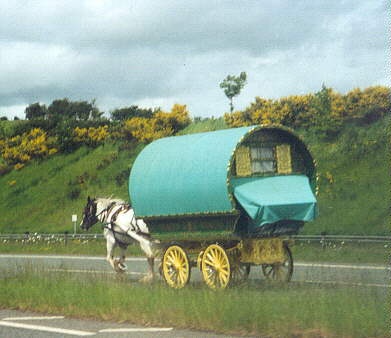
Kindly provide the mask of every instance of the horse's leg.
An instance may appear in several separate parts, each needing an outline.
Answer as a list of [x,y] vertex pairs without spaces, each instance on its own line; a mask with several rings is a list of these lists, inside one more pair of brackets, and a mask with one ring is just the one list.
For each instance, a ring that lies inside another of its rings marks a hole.
[[149,275],[151,280],[153,280],[155,276],[154,269],[154,257],[147,257],[147,259],[149,267]]
[[126,256],[125,258],[125,253],[127,248],[123,246],[120,246],[120,255],[118,267],[122,270],[125,271],[126,269],[125,260]]
[[106,236],[106,241],[107,255],[106,259],[110,264],[115,271],[116,269],[114,257],[114,249],[116,245],[116,242],[114,237],[109,233]]
[[149,271],[147,275],[140,280],[143,282],[149,282],[153,281],[154,277],[154,244],[152,240],[148,239],[143,236],[132,231],[128,231],[127,234],[134,239],[139,242],[139,244],[144,253],[146,254],[149,267]]
[[[150,241],[148,244],[145,242],[140,242],[140,246],[147,256],[148,268],[148,274],[141,279],[142,282],[151,282],[153,281],[155,276],[154,271],[154,257],[152,253],[152,244]],[[147,246],[147,248],[144,247]]]

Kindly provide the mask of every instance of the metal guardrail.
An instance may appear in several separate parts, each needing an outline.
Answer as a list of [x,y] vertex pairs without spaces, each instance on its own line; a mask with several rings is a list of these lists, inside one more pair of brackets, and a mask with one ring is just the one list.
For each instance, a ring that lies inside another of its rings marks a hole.
[[81,239],[79,240],[94,239],[103,238],[103,234],[91,234],[93,233],[85,234],[80,234],[62,233],[50,234],[30,233],[27,233],[23,234],[0,234],[0,240],[23,240],[34,239],[38,240],[55,239],[61,239],[65,238],[70,239]]
[[346,242],[367,243],[373,242],[384,243],[391,242],[391,236],[367,236],[345,235],[297,235],[291,237],[299,241],[320,242]]
[[[358,243],[373,242],[384,243],[391,242],[391,236],[366,236],[344,235],[296,235],[291,237],[297,241],[318,242],[354,242]],[[93,233],[79,233],[75,234],[69,233],[45,234],[33,233],[26,233],[24,234],[0,234],[0,241],[5,240],[25,240],[34,239],[38,240],[57,239],[78,239],[82,240],[93,239],[100,239],[104,237],[102,233],[91,234]]]

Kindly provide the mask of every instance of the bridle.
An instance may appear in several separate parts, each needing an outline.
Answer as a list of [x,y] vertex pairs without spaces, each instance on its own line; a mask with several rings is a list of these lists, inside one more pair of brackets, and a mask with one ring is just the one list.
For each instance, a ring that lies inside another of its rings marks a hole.
[[116,203],[114,202],[110,203],[107,207],[102,210],[97,214],[97,204],[96,199],[92,199],[94,200],[90,200],[85,209],[84,216],[83,224],[86,223],[87,229],[95,224],[99,221],[103,223],[107,216],[110,210]]

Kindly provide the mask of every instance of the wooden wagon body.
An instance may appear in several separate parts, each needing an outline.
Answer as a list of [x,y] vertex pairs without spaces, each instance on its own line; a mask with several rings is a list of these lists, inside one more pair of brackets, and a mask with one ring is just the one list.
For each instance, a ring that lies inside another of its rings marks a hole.
[[316,218],[316,177],[314,161],[304,142],[290,130],[277,126],[253,126],[165,138],[152,142],[138,156],[132,168],[129,181],[129,193],[132,205],[137,216],[145,220],[154,236],[163,238],[162,263],[162,273],[168,284],[174,287],[182,287],[188,282],[191,266],[198,264],[207,284],[213,288],[226,286],[233,280],[248,273],[250,264],[261,264],[265,274],[272,278],[290,280],[294,264],[286,240],[288,236],[297,233],[304,223]]

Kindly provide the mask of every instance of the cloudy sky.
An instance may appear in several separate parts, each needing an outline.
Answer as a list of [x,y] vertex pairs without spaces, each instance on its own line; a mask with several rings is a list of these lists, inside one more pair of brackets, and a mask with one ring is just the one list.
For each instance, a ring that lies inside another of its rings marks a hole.
[[218,84],[229,74],[238,75],[242,70],[248,74],[248,82],[240,95],[234,100],[235,108],[242,109],[249,105],[256,96],[271,98],[318,91],[323,83],[343,93],[357,87],[389,84],[387,65],[389,20],[391,7],[386,0],[349,0],[233,1],[203,0],[199,1],[145,0],[112,1],[100,0],[82,1],[0,0],[0,116],[23,117],[26,105],[36,102],[49,104],[53,99],[67,97],[73,100],[90,100],[96,98],[98,107],[107,112],[115,108],[137,104],[143,107],[161,107],[168,111],[174,103],[187,104],[192,116],[220,116],[229,109],[228,101]]

